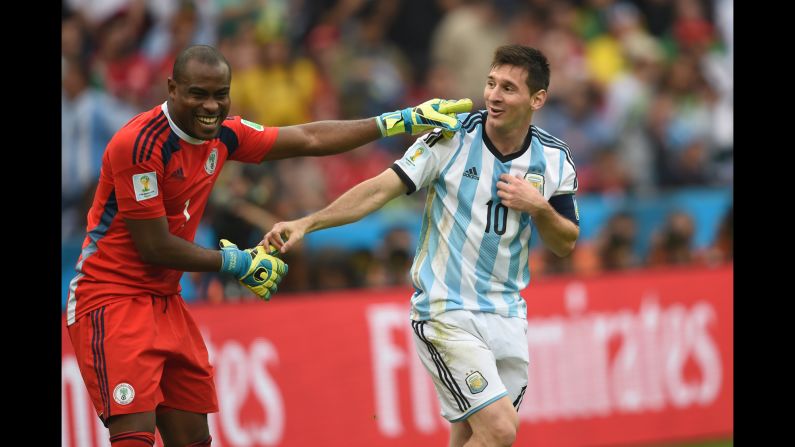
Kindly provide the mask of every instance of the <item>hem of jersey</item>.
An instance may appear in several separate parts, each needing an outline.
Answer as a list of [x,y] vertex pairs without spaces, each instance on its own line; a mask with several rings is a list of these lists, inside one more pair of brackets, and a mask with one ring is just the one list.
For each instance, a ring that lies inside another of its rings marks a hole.
[[[436,319],[440,316],[448,312],[461,310],[469,312],[473,314],[477,313],[498,315],[504,318],[517,318],[527,320],[526,311],[524,316],[519,311],[514,315],[502,314],[504,313],[479,310],[475,310],[462,307],[458,307],[456,308],[450,308],[443,311],[425,316],[420,312],[415,309],[411,309],[410,314],[410,319],[413,321],[427,321]],[[416,318],[413,316],[416,315]]]
[[499,399],[507,395],[507,391],[505,391],[490,399],[477,407],[471,409],[466,413],[460,417],[456,419],[450,419],[449,421],[452,423],[459,422],[468,418],[473,414],[489,405]]

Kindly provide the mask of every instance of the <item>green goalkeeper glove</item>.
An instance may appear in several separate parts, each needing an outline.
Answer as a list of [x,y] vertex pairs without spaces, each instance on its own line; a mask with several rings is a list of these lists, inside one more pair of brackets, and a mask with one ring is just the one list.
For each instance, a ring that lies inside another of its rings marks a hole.
[[274,252],[267,253],[263,246],[259,246],[241,251],[236,245],[225,239],[221,239],[219,244],[221,248],[222,262],[221,272],[230,273],[236,277],[242,284],[251,290],[259,297],[268,301],[271,295],[278,290],[278,285],[288,270],[288,266],[280,259],[274,256]]
[[383,114],[375,118],[382,136],[392,136],[405,133],[416,135],[438,128],[442,128],[445,137],[449,137],[460,128],[461,123],[457,118],[456,114],[470,111],[473,105],[471,99],[467,98],[459,100],[444,100],[436,98],[427,101],[417,106]]

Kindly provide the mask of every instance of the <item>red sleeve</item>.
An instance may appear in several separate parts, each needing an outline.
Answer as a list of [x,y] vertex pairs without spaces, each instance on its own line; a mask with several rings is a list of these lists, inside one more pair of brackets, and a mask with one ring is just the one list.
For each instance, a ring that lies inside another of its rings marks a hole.
[[165,216],[166,212],[163,203],[163,193],[162,189],[164,172],[160,150],[154,150],[149,158],[138,162],[133,162],[133,149],[134,139],[124,133],[120,133],[109,142],[108,153],[119,211],[122,217],[136,219],[150,219]]
[[243,119],[239,116],[234,116],[226,120],[223,125],[231,129],[237,138],[237,147],[231,148],[231,153],[228,159],[249,163],[260,163],[272,147],[278,134],[278,127],[267,127]]

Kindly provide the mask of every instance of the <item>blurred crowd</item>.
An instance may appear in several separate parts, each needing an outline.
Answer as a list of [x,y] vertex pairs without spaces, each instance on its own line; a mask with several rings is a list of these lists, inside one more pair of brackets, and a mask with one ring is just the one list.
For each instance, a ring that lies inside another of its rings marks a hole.
[[[65,245],[81,244],[106,141],[132,116],[166,100],[166,83],[176,54],[190,43],[217,46],[233,66],[231,113],[268,126],[283,126],[316,120],[362,118],[394,110],[432,98],[472,98],[476,109],[483,107],[483,89],[494,48],[507,42],[540,48],[549,58],[552,73],[547,104],[535,117],[535,124],[567,142],[573,153],[579,178],[579,196],[600,195],[650,200],[680,188],[732,188],[733,178],[733,4],[731,0],[66,0],[62,2],[62,235]],[[196,243],[212,248],[222,236],[244,247],[256,244],[275,221],[297,218],[325,206],[348,188],[386,169],[412,142],[411,137],[383,139],[340,156],[290,159],[257,166],[227,163],[211,198]],[[686,213],[674,210],[660,223],[642,256],[638,257],[636,223],[631,213],[619,212],[611,216],[595,237],[581,241],[572,256],[559,259],[537,244],[532,254],[532,275],[541,276],[575,272],[581,274],[658,265],[724,262],[732,258],[732,216],[730,208],[716,227],[710,247],[698,249],[693,245],[694,219]],[[385,229],[379,244],[354,250],[324,246],[311,251],[305,247],[285,255],[291,269],[280,291],[406,285],[416,236],[400,226]],[[185,274],[186,297],[216,301],[250,296],[233,279],[214,274]],[[420,216],[425,196],[421,192],[388,204],[395,212]]]

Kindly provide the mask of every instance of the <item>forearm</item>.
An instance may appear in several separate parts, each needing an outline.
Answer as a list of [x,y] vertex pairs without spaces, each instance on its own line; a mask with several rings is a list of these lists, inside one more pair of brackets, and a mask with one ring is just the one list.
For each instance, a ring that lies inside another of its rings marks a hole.
[[[401,191],[386,185],[383,181],[379,181],[385,174],[370,179],[359,184],[345,193],[325,208],[318,212],[306,217],[307,233],[331,227],[340,226],[357,221],[381,207],[390,200],[398,195]],[[396,177],[395,173],[390,173]]]
[[173,235],[169,235],[156,243],[146,247],[139,247],[139,252],[143,261],[147,263],[176,270],[194,272],[210,272],[219,271],[221,267],[221,254],[219,250],[212,250],[204,248]]
[[566,256],[572,252],[575,246],[579,233],[579,227],[572,222],[555,211],[550,205],[536,212],[532,217],[533,222],[541,237],[545,246],[558,256],[562,257]]
[[293,148],[296,151],[300,151],[302,156],[319,156],[330,155],[344,152],[366,144],[380,138],[381,134],[374,118],[357,120],[335,120],[321,121],[304,124],[294,127],[300,127],[306,138],[306,146]]

